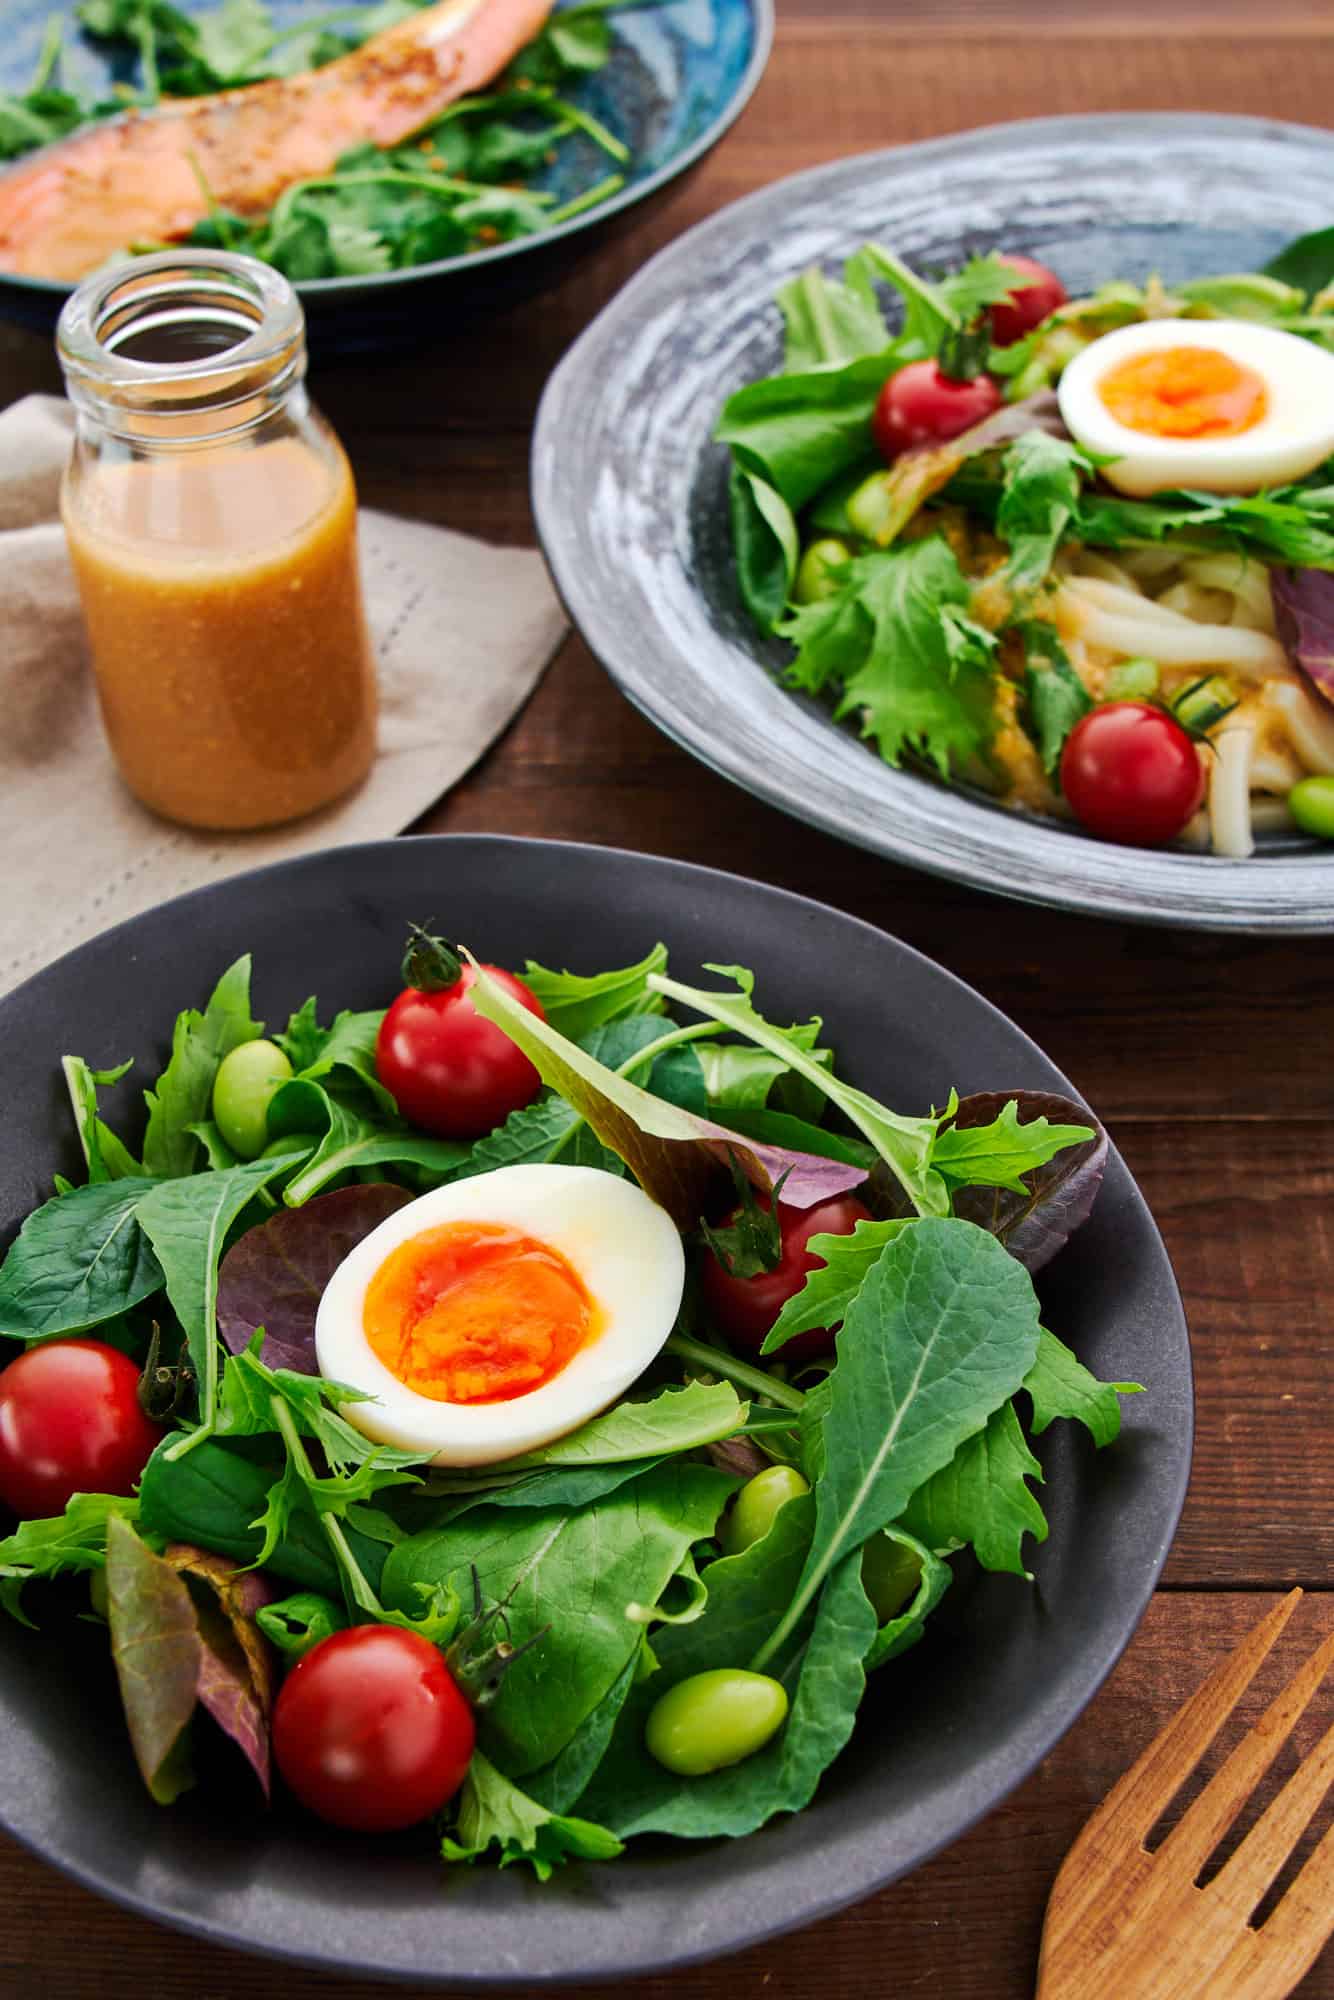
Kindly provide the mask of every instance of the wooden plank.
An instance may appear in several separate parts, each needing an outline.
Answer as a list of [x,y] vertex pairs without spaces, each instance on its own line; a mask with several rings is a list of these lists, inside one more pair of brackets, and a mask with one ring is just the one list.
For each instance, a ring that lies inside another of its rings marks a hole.
[[[835,1918],[720,1963],[634,1983],[635,2000],[812,2000],[867,2000],[886,1993],[943,2000],[1030,2000],[1044,1898],[1064,1853],[1093,1808],[1172,1712],[1275,1600],[1270,1593],[1164,1593],[1156,1599],[1125,1657],[1086,1714],[1034,1775],[991,1816],[921,1871]],[[8,1842],[0,1842],[0,1898],[8,1917],[0,1932],[0,1992],[18,1997],[44,1991],[72,2000],[222,2000],[268,2000],[280,1988],[285,2000],[329,2000],[328,1977],[270,1965],[157,1931],[58,1877]],[[1334,1623],[1334,1595],[1309,1598],[1237,1715],[1236,1730],[1249,1726],[1294,1664]],[[1297,1990],[1301,2000],[1334,2000],[1334,1954],[1328,1954]],[[1298,1755],[1312,1746],[1334,1707],[1328,1693],[1306,1716],[1294,1740]],[[336,1988],[348,2000],[376,2000],[386,1988],[353,1980]],[[571,1988],[571,2000],[603,2000],[608,1987]],[[431,2000],[459,2000],[457,1989],[432,1985]],[[720,1894],[727,1894],[726,1849],[719,1848]],[[498,2000],[520,2000],[521,1988],[495,1989]],[[442,1902],[442,1957],[447,1955],[447,1905]],[[426,1991],[404,1987],[405,2000],[427,2000]],[[1292,1768],[1286,1757],[1278,1766],[1278,1781]]]

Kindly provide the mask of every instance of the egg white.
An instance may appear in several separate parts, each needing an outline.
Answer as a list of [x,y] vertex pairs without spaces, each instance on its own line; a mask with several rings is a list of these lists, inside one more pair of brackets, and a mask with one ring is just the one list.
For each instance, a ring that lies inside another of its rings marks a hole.
[[[635,1184],[599,1170],[550,1163],[501,1168],[430,1192],[390,1215],[347,1256],[325,1288],[317,1313],[316,1344],[320,1373],[377,1399],[343,1405],[345,1418],[374,1440],[431,1454],[436,1465],[482,1465],[530,1451],[570,1431],[617,1399],[648,1366],[672,1330],[681,1300],[686,1269],[681,1238],[667,1213]],[[439,1225],[460,1222],[490,1223],[515,1228],[551,1247],[572,1266],[601,1313],[603,1329],[549,1382],[513,1400],[453,1405],[423,1396],[399,1380],[373,1353],[362,1323],[366,1291],[374,1274],[397,1246]]]
[[[1058,396],[1062,419],[1077,442],[1091,453],[1113,456],[1116,461],[1101,467],[1102,476],[1122,493],[1141,498],[1176,487],[1241,495],[1302,478],[1334,451],[1334,354],[1279,329],[1242,321],[1159,319],[1129,325],[1098,338],[1068,365],[1059,383]],[[1109,372],[1133,356],[1184,345],[1220,351],[1263,378],[1267,395],[1266,414],[1252,428],[1233,436],[1197,439],[1153,437],[1122,425],[1102,401],[1098,385]]]

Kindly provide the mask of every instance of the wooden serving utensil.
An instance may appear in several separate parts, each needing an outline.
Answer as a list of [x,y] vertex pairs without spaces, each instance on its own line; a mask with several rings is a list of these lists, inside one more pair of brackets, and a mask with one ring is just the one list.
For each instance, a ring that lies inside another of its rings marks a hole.
[[1314,1816],[1334,1776],[1334,1727],[1325,1734],[1211,1881],[1200,1889],[1197,1878],[1334,1664],[1334,1633],[1308,1658],[1154,1851],[1144,1841],[1243,1695],[1303,1594],[1295,1589],[1264,1618],[1164,1728],[1089,1820],[1067,1855],[1053,1886],[1044,1922],[1036,2000],[1282,2000],[1311,1967],[1334,1928],[1334,1829],[1331,1825],[1260,1928],[1249,1920]]

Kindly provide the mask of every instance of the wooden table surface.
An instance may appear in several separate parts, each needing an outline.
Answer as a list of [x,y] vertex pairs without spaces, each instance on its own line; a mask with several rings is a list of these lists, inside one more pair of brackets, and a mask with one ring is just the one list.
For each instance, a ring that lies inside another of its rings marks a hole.
[[[1334,1453],[1330,1452],[1330,1301],[1334,1294],[1334,987],[1329,940],[1249,941],[1122,927],[1002,903],[846,849],[737,792],[689,760],[630,708],[573,636],[506,737],[416,831],[488,831],[612,843],[730,868],[827,900],[904,938],[970,981],[1032,1034],[1104,1116],[1151,1204],[1176,1264],[1195,1342],[1198,1435],[1191,1493],[1161,1589],[1127,1654],[1085,1716],[1036,1773],[981,1826],[912,1877],[835,1918],[726,1962],[638,1985],[646,2000],[834,2000],[917,1993],[949,2000],[1019,2000],[1030,1993],[1045,1895],[1059,1861],[1090,1809],[1216,1658],[1291,1584],[1309,1590],[1285,1661],[1334,1623]],[[1322,125],[1334,120],[1334,20],[1323,0],[897,0],[779,0],[779,34],[766,81],[733,134],[668,205],[617,237],[539,304],[376,369],[315,364],[314,389],[348,444],[366,502],[512,543],[533,540],[526,490],[527,434],[543,380],[568,343],[646,257],[689,224],[779,175],[851,152],[1031,115],[1131,108],[1239,111]],[[122,2000],[314,2000],[328,1982],[185,1941],[101,1903],[7,1843],[0,1847],[0,1992]],[[59,383],[45,341],[0,331],[0,400]],[[1334,1952],[1298,1989],[1309,2000],[1334,2000]]]

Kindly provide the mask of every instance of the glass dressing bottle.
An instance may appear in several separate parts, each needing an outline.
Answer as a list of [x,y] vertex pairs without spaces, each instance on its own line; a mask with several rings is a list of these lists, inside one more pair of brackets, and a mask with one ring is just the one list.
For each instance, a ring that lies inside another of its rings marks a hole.
[[280,273],[254,260],[225,252],[180,250],[146,257],[99,273],[76,289],[61,312],[56,343],[78,427],[60,498],[107,734],[123,779],[144,804],[171,820],[209,829],[246,829],[283,823],[331,802],[363,780],[375,755],[375,678],[357,567],[355,489],[343,448],[305,394],[305,321],[293,289]]

